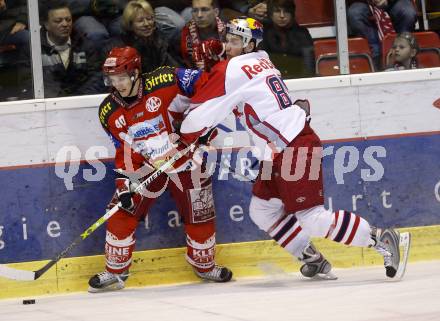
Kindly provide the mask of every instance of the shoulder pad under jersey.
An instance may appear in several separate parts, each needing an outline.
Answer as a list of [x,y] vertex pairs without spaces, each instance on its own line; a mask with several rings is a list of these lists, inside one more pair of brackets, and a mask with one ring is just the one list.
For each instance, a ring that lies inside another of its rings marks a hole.
[[148,94],[153,92],[158,89],[174,85],[176,83],[175,76],[175,67],[164,66],[158,68],[153,71],[146,73],[142,74],[143,82],[143,88],[144,94]]
[[108,120],[111,114],[118,108],[118,104],[111,98],[111,95],[108,95],[100,105],[98,115],[99,115],[99,119],[102,125],[106,128],[108,128]]

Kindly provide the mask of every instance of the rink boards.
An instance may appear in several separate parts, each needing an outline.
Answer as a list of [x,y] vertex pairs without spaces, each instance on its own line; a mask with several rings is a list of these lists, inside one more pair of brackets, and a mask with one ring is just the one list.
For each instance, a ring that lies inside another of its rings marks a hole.
[[[299,81],[289,81],[288,85],[295,98],[308,98],[312,106],[312,125],[325,143],[324,174],[326,204],[334,209],[341,208],[358,212],[376,226],[415,227],[417,236],[412,259],[440,259],[439,251],[427,251],[427,246],[440,247],[440,201],[440,110],[438,106],[440,80],[424,81],[305,90]],[[98,122],[96,106],[102,97],[84,97],[79,100],[85,108],[74,108],[75,98],[61,100],[29,102],[26,106],[2,106],[0,114],[2,125],[0,140],[2,147],[0,178],[3,193],[0,205],[0,263],[27,262],[49,259],[63,249],[101,215],[113,192],[112,156],[114,151]],[[270,262],[287,270],[297,267],[290,258],[279,251],[251,221],[248,214],[251,184],[240,180],[224,169],[218,169],[214,175],[214,188],[217,216],[218,259],[234,267],[239,276],[265,271],[264,262]],[[137,232],[137,247],[139,257],[133,268],[141,272],[131,279],[132,285],[153,284],[195,280],[183,259],[185,241],[173,201],[167,194],[160,198],[149,214],[149,219],[141,224]],[[103,268],[103,256],[89,257],[103,253],[104,231],[102,227],[71,252],[72,259],[64,260],[40,282],[40,293],[82,290],[87,276]],[[248,138],[234,118],[230,118],[220,126],[221,134],[216,142],[219,147],[218,158],[227,157],[232,165],[252,163],[254,159],[248,154],[249,161],[236,158],[241,146],[248,146]],[[377,264],[377,258],[369,259],[363,251],[325,243],[321,245],[335,262],[335,266]],[[16,283],[0,281],[0,285],[7,285],[12,295],[20,292]],[[33,264],[23,263],[28,269],[42,266],[41,262]],[[225,144],[233,149],[220,150]],[[148,276],[148,280],[141,278],[142,273]]]

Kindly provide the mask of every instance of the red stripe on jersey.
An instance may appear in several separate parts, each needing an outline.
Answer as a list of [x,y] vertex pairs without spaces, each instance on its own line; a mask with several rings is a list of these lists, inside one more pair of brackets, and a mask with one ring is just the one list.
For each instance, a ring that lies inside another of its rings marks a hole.
[[[267,136],[263,134],[253,127],[253,126],[248,116],[250,115],[254,118],[261,124],[262,124],[271,131],[274,132],[287,146],[290,142],[275,128],[271,125],[265,121],[262,122],[259,118],[257,114],[252,107],[252,106],[246,103],[243,110],[244,111],[246,124],[251,131],[257,136],[261,138],[266,141],[268,145],[273,142],[267,137]],[[273,151],[276,152],[278,151]]]
[[265,121],[264,120],[263,124],[270,129],[279,136],[279,137],[287,146],[289,143],[289,141],[283,136],[282,135],[278,130]]
[[207,82],[197,89],[195,95],[191,98],[191,103],[196,104],[200,104],[208,100],[225,95],[226,94],[225,85],[226,69],[230,60],[224,60],[217,63],[212,69],[208,76]]
[[302,229],[299,225],[293,232],[281,245],[283,247],[287,246],[287,244],[289,244],[292,240],[293,239],[295,238]]
[[183,141],[188,145],[196,141],[202,134],[207,128],[205,126],[203,129],[197,132],[189,133],[181,133],[181,140]]
[[324,237],[327,238],[328,238],[332,232],[333,232],[336,227],[338,222],[339,212],[338,210],[336,213],[335,211],[335,222],[330,228],[326,236]]
[[352,230],[349,237],[345,243],[343,244],[350,245],[357,231],[358,227],[360,223],[360,217],[356,215],[355,215],[356,217],[355,222],[352,228]]
[[269,145],[270,141],[266,136],[262,134],[254,128],[248,116],[249,115],[253,115],[251,116],[257,120],[257,121],[261,123],[261,122],[256,113],[253,109],[252,106],[246,103],[244,106],[243,110],[244,110],[246,124],[249,129],[257,136],[264,140],[265,140]]

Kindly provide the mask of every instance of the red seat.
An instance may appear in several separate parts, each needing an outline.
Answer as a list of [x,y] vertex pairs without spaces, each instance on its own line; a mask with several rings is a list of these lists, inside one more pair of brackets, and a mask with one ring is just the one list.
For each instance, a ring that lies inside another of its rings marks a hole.
[[15,65],[13,64],[17,62],[17,54],[18,54],[16,46],[11,44],[6,44],[4,45],[0,45],[0,69],[2,69],[5,67]]
[[[323,76],[338,75],[340,74],[339,69],[337,53],[337,46],[336,39],[328,39],[326,40],[318,40],[314,41],[314,46],[316,66],[316,74]],[[350,74],[374,72],[374,67],[369,46],[366,39],[358,37],[358,38],[348,38],[349,62]]]
[[305,27],[315,27],[330,26],[334,25],[335,18],[334,17],[334,10],[333,1],[327,0],[291,0],[295,2],[296,10],[295,18],[298,24]]
[[16,46],[12,44],[6,44],[4,45],[0,45],[0,53],[2,53],[16,50]]
[[[420,48],[420,51],[417,56],[417,60],[418,64],[422,67],[440,67],[440,37],[434,32],[426,31],[424,32],[417,32],[413,33],[416,38]],[[396,34],[389,34],[382,40],[382,62],[385,67],[386,61],[386,57],[393,44]]]

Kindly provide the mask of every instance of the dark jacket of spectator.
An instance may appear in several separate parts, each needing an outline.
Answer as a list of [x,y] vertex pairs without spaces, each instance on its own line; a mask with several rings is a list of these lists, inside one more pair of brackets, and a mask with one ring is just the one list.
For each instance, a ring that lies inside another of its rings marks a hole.
[[101,63],[103,63],[107,55],[113,47],[118,47],[130,46],[137,49],[141,56],[142,68],[142,72],[150,72],[161,66],[179,66],[179,60],[171,54],[169,48],[168,43],[159,36],[156,29],[151,38],[146,41],[143,39],[139,38],[131,32],[125,32],[119,37],[111,38],[105,45],[102,52]]
[[[348,0],[347,2],[347,6],[348,6],[355,2],[359,2],[368,3],[368,0]],[[388,0],[388,4],[387,8],[390,8],[394,6],[398,0]]]
[[187,7],[191,7],[192,0],[151,0],[147,2],[149,2],[153,8],[162,7],[167,7],[179,13]]
[[6,0],[6,8],[4,11],[0,11],[0,43],[1,45],[8,34],[9,34],[14,26],[18,22],[27,25],[27,4],[26,0]]
[[68,65],[66,69],[57,50],[48,43],[46,32],[42,30],[41,35],[42,59],[45,97],[58,97],[89,94],[96,94],[102,92],[101,76],[98,69],[100,66],[96,65],[97,58],[92,45],[84,40],[72,38],[71,43],[71,47]]
[[314,60],[313,41],[309,31],[305,28],[295,24],[287,28],[279,28],[273,25],[265,26],[263,40],[263,46],[266,51],[270,53],[282,53],[303,58],[304,64],[308,71],[314,73]]

